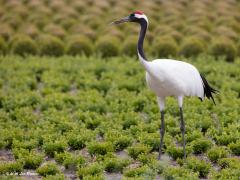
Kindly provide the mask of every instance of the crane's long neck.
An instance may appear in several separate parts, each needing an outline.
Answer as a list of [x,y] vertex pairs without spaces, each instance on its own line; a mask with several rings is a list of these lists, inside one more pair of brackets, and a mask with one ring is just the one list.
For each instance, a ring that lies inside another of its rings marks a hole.
[[148,24],[147,23],[145,20],[142,20],[138,23],[140,23],[141,29],[139,35],[139,37],[137,47],[138,54],[140,61],[145,61],[147,60],[145,56],[144,50],[143,49],[143,45],[146,32]]
[[144,53],[143,46],[145,36],[148,24],[146,20],[142,20],[138,23],[141,25],[141,29],[139,35],[138,43],[137,46],[138,56],[141,63],[144,67],[147,72],[151,75],[154,76],[154,73],[153,73],[151,68],[150,67],[149,63],[146,58]]

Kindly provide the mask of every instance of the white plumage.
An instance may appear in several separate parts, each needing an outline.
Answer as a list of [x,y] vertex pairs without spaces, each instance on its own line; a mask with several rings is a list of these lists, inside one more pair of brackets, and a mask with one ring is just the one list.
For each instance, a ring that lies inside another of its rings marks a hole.
[[[185,96],[195,96],[199,97],[203,99],[204,97],[204,92],[203,83],[200,74],[196,68],[192,65],[181,61],[166,59],[158,59],[153,61],[143,63],[146,70],[146,80],[149,87],[156,95],[162,99],[161,104],[164,104],[164,99],[168,96],[173,96],[180,100]],[[160,107],[162,111],[165,107]],[[178,102],[181,104],[183,102]]]

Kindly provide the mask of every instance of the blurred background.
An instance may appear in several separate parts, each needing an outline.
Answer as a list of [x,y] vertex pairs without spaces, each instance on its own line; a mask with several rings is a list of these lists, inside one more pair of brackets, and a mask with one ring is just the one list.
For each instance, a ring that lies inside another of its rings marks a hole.
[[136,44],[139,28],[136,24],[131,24],[116,26],[107,26],[110,22],[127,15],[136,10],[142,10],[148,17],[150,24],[145,43],[146,54],[155,57],[160,57],[164,58],[169,57],[183,56],[188,57],[196,56],[200,54],[209,54],[218,57],[223,57],[228,61],[234,61],[234,58],[240,55],[240,1],[236,0],[154,0],[143,1],[135,0],[123,0],[119,1],[115,0],[0,0],[0,54],[15,54],[24,55],[28,54],[37,55],[45,55],[60,56],[65,54],[74,55],[86,54],[87,56],[98,53],[105,57],[116,56],[124,54],[132,56],[136,56]]

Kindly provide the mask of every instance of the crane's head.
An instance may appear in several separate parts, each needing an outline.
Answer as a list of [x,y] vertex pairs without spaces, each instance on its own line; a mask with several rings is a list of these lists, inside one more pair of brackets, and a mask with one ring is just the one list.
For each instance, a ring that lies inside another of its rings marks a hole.
[[136,11],[132,13],[128,16],[116,21],[115,21],[110,24],[120,24],[126,22],[135,22],[141,24],[145,22],[148,26],[148,20],[146,15],[141,11]]

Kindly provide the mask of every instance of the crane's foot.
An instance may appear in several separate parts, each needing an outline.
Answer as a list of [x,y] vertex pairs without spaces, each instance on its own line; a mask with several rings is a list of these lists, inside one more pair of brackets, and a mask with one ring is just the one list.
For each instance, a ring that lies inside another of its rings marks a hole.
[[161,153],[159,153],[158,158],[158,160],[161,160]]

